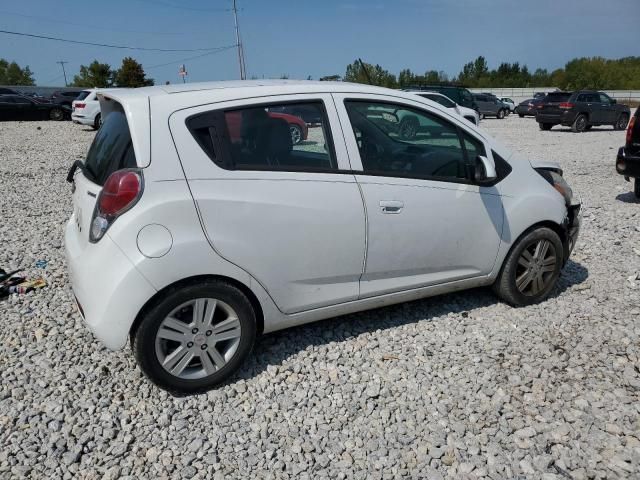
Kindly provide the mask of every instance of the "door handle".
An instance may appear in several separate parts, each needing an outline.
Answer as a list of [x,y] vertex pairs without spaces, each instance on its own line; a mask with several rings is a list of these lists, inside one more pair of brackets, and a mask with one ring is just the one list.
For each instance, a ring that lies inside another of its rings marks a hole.
[[402,201],[390,200],[381,200],[379,203],[382,213],[393,214],[400,213],[404,206],[404,204]]

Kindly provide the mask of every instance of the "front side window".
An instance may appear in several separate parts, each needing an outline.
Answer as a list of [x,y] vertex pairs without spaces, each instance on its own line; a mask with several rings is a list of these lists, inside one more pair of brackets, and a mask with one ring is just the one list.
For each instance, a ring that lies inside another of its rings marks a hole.
[[454,125],[435,115],[399,104],[353,100],[344,102],[346,107],[356,139],[364,172],[374,175],[438,179],[448,181],[467,182],[470,177],[470,168],[475,162],[475,156],[485,154],[484,146],[482,142],[461,131]]
[[[226,169],[298,171],[323,171],[337,169],[337,164],[331,141],[329,126],[323,103],[319,101],[310,102],[261,105],[221,111],[206,112],[187,119],[187,126],[202,148],[215,163]],[[303,116],[314,123],[307,123]]]
[[611,104],[611,100],[609,96],[603,93],[599,93],[600,101],[602,103],[607,104]]

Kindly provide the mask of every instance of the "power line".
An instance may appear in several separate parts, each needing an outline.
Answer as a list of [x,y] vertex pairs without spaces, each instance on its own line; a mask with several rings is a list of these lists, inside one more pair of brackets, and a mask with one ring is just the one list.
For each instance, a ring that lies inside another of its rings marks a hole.
[[212,48],[182,49],[165,49],[153,48],[137,47],[117,45],[105,44],[65,39],[40,35],[2,30],[0,30],[0,33],[44,39],[76,44],[88,45],[109,48],[146,51],[167,52],[182,52],[211,51],[216,49],[216,47]]
[[228,45],[230,46],[219,47],[214,51],[209,52],[195,56],[185,58],[181,59],[177,59],[166,63],[145,67],[145,70],[148,70],[178,63],[180,63],[218,53],[222,51],[231,49],[236,48],[236,45]]
[[[131,33],[155,35],[182,35],[185,33],[171,32],[158,32],[134,30],[107,28],[93,24],[84,24],[65,21],[56,19],[55,23],[88,28],[94,30],[99,30],[122,33]],[[40,16],[30,15],[4,11],[0,11],[0,14],[22,17],[37,20],[42,20],[51,23],[51,18]]]

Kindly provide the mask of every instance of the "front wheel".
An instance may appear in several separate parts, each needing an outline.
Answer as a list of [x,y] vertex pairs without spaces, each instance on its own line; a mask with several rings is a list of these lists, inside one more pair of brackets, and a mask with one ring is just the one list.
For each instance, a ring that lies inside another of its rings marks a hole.
[[417,136],[419,124],[417,119],[413,117],[409,117],[401,121],[399,130],[399,134],[402,139],[411,140]]
[[497,118],[500,119],[504,119],[505,117],[505,111],[501,109],[497,113]]
[[196,285],[189,285],[170,291],[152,308],[145,314],[133,335],[133,350],[139,366],[152,382],[171,393],[183,395],[207,391],[225,380],[236,371],[251,351],[256,337],[256,321],[253,307],[245,295],[236,287],[225,282],[212,280]]
[[614,125],[614,129],[617,130],[625,130],[627,126],[629,119],[628,114],[624,113],[620,115],[618,119]]
[[98,129],[99,129],[102,124],[102,120],[101,115],[102,114],[98,113],[95,118],[94,121],[93,128],[97,130]]
[[537,303],[547,297],[553,288],[559,276],[563,261],[563,245],[557,233],[547,227],[541,227],[531,231],[518,240],[508,255],[503,265],[502,270],[493,287],[498,296],[509,304],[516,306],[523,306]]
[[49,114],[49,118],[52,120],[56,121],[60,121],[64,119],[64,113],[62,109],[58,108],[54,108],[50,110]]
[[524,118],[525,115],[523,114],[518,114],[520,118]]
[[539,123],[539,125],[540,129],[544,131],[548,131],[552,129],[553,125],[554,124],[546,123]]
[[636,198],[640,199],[640,178],[635,178],[634,181],[634,194],[636,197]]
[[293,145],[296,145],[302,142],[303,138],[303,135],[302,130],[299,125],[291,124],[289,126]]

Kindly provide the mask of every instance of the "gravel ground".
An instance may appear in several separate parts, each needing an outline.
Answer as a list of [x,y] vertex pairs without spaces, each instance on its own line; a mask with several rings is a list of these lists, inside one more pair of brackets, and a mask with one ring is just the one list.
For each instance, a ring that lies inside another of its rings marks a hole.
[[[414,478],[573,479],[640,478],[640,206],[613,167],[617,147],[623,143],[624,133],[604,128],[581,134],[539,131],[533,119],[510,117],[503,121],[486,119],[482,127],[528,156],[560,161],[567,179],[584,200],[584,224],[579,243],[551,299],[539,305],[515,309],[498,302],[490,292],[482,289],[448,295],[325,321],[264,337],[245,369],[227,386],[200,396],[175,398],[149,384],[137,369],[129,349],[113,354],[95,341],[73,309],[62,247],[63,226],[71,211],[70,189],[63,179],[72,160],[83,155],[93,135],[90,129],[69,123],[0,123],[0,267],[27,267],[29,275],[43,274],[51,284],[44,290],[0,301],[0,478],[296,478]],[[45,270],[33,266],[40,258],[49,261]]]

